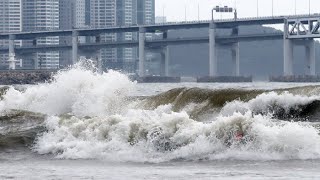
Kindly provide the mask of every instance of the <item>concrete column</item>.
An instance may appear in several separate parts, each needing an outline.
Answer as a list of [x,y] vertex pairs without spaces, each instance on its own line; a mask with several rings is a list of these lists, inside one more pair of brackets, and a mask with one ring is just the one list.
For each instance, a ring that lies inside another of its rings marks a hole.
[[96,60],[98,65],[97,64],[99,73],[103,73],[102,64],[102,60],[101,60],[100,56],[96,56]]
[[145,75],[145,35],[146,29],[142,27],[140,27],[139,30],[139,71],[138,75],[141,77],[144,77]]
[[314,40],[310,40],[309,42],[308,40],[306,47],[305,45],[306,53],[306,61],[307,61],[306,65],[305,74],[308,75],[312,75],[312,76],[316,75],[315,68],[315,42]]
[[166,58],[166,54],[163,50],[161,53],[160,51],[160,58],[161,56],[160,63],[160,76],[165,76],[165,66],[166,62],[165,64]]
[[9,58],[8,60],[9,64],[9,68],[10,70],[14,70],[15,68],[15,50],[14,48],[15,44],[14,46],[15,35],[10,34],[9,37]]
[[164,70],[164,74],[167,78],[169,75],[169,69],[170,55],[170,48],[168,45],[166,48],[165,59]]
[[9,54],[15,54],[14,45],[15,35],[11,34],[9,36]]
[[236,76],[240,76],[240,55],[239,42],[232,45],[232,53],[233,69],[233,75]]
[[216,49],[215,34],[215,25],[212,21],[212,23],[210,23],[209,32],[209,76],[213,77],[218,75],[217,68],[217,53]]
[[78,35],[79,35],[78,31],[73,31],[72,34],[72,64],[76,64],[78,61]]
[[292,40],[288,39],[284,39],[284,76],[292,76],[293,74],[293,44]]

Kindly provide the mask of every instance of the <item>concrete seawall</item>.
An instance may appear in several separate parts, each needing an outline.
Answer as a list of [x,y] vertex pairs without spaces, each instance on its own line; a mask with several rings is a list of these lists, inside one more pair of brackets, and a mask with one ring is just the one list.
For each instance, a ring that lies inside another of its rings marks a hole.
[[252,77],[250,76],[251,77],[237,76],[221,76],[211,77],[205,76],[207,77],[201,77],[197,78],[197,82],[200,83],[211,83],[209,82],[216,83],[229,83],[227,82],[231,83],[240,82],[238,83],[243,82],[252,82]]
[[269,81],[272,82],[303,82],[301,83],[308,82],[320,82],[320,76],[301,75],[296,75],[298,76],[279,76],[275,77],[273,76],[269,77]]
[[3,85],[22,84],[35,84],[48,81],[50,80],[53,74],[57,72],[58,71],[46,70],[13,70],[9,71],[0,71],[0,84]]

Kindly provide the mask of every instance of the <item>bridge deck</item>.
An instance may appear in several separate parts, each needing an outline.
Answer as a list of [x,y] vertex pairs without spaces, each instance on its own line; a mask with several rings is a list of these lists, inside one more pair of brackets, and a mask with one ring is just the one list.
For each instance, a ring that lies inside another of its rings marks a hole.
[[[94,36],[103,33],[110,33],[133,32],[138,32],[140,27],[145,27],[148,32],[163,31],[179,29],[200,28],[209,27],[210,19],[205,21],[178,22],[170,23],[157,24],[143,25],[122,26],[114,27],[106,27],[86,29],[76,29],[79,33],[80,36]],[[256,25],[275,24],[279,24],[284,23],[284,19],[305,18],[320,18],[320,14],[314,14],[310,15],[306,15],[286,16],[261,17],[251,18],[239,18],[236,20],[232,19],[214,20],[218,28],[228,28],[241,25]],[[71,36],[73,30],[51,30],[53,31],[31,32],[7,33],[0,34],[0,39],[8,39],[10,34],[16,35],[16,39],[33,39],[38,37],[59,36]]]
[[[232,36],[217,36],[216,41],[221,44],[228,44],[240,41],[240,42],[249,41],[266,40],[283,39],[283,33],[279,32],[280,33],[266,34],[252,34]],[[199,37],[185,38],[163,39],[158,39],[146,41],[146,47],[156,47],[170,45],[194,44],[209,43],[209,37],[208,37]],[[93,43],[79,44],[79,49],[98,49],[104,48],[127,47],[138,47],[139,43],[138,41],[123,41],[121,42],[113,42]],[[16,52],[34,52],[51,50],[54,51],[71,49],[72,47],[69,43],[64,45],[57,45],[27,46],[17,47],[15,48]],[[0,48],[0,52],[4,52],[4,53],[8,52],[8,48],[6,47],[4,48]]]

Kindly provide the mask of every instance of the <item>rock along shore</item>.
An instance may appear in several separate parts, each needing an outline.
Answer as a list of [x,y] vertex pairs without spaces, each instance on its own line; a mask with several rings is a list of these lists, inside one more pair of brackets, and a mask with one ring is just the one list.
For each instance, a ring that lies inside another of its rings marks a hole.
[[23,84],[35,84],[43,82],[50,81],[53,74],[54,74],[58,71],[48,70],[8,70],[4,71],[0,71],[0,85],[4,85]]

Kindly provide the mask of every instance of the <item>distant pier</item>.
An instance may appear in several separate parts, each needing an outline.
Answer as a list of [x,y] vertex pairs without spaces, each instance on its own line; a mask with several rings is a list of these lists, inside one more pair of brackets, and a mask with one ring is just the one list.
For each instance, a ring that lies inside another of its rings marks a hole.
[[146,76],[144,77],[138,77],[136,80],[140,83],[180,83],[181,81],[181,77],[176,77],[160,76]]
[[247,77],[243,76],[217,76],[211,77],[207,76],[205,77],[201,77],[197,78],[197,82],[200,83],[209,83],[211,82],[218,83],[231,82],[229,83],[236,82],[252,82],[252,78],[251,76]]
[[272,82],[302,82],[300,83],[309,82],[320,82],[320,76],[318,75],[312,76],[314,75],[293,75],[291,76],[273,76],[269,77],[269,81]]

